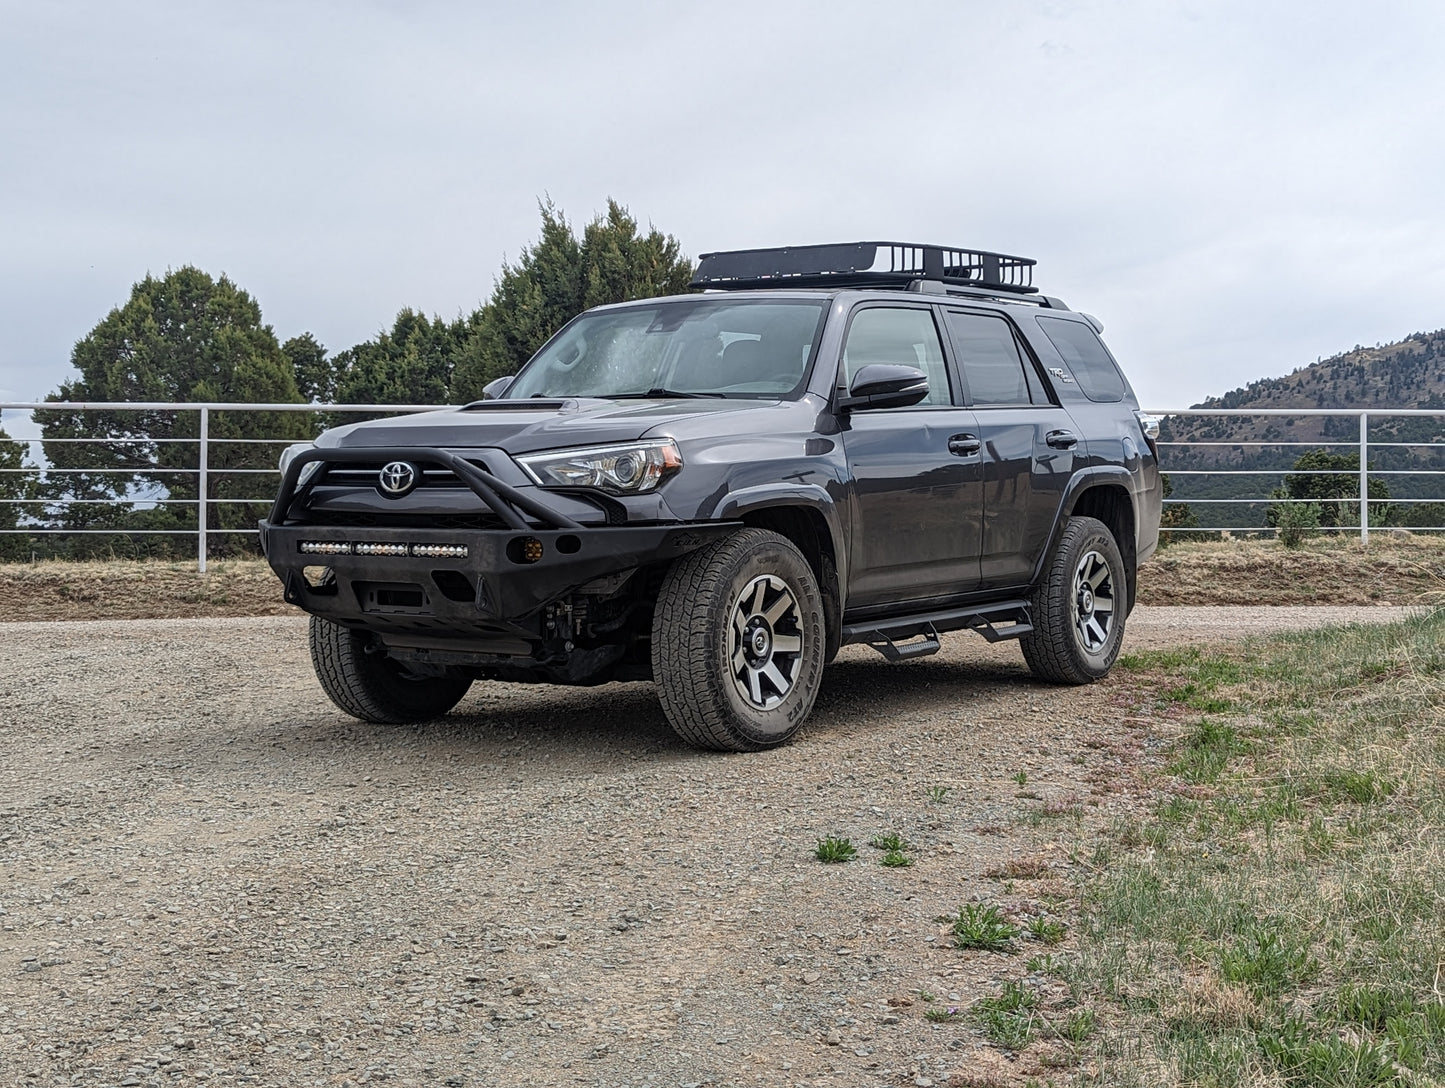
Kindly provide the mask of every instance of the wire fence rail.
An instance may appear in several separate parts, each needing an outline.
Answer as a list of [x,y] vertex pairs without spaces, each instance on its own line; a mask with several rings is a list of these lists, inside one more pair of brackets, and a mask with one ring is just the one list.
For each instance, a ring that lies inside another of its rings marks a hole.
[[[214,455],[218,448],[255,447],[258,455],[268,448],[276,452],[299,438],[233,437],[211,434],[216,413],[307,413],[320,425],[346,415],[382,416],[447,409],[449,405],[142,402],[0,402],[0,425],[5,412],[159,412],[195,415],[195,435],[157,437],[131,434],[112,437],[11,437],[8,444],[28,448],[33,464],[0,469],[0,474],[21,474],[45,487],[45,497],[12,495],[0,475],[1,504],[21,511],[0,534],[31,536],[195,537],[198,569],[203,572],[218,537],[256,535],[255,527],[213,525],[208,511],[215,506],[269,506],[276,488],[256,480],[256,495],[213,495],[216,481],[236,477],[280,478],[276,467],[251,463],[241,466],[217,465]],[[1410,477],[1418,481],[1445,476],[1445,468],[1370,468],[1370,451],[1390,449],[1426,450],[1432,464],[1445,465],[1445,438],[1433,435],[1429,441],[1370,441],[1370,424],[1390,419],[1445,418],[1445,409],[1256,409],[1155,409],[1148,413],[1171,421],[1198,417],[1323,418],[1357,419],[1357,438],[1324,437],[1283,440],[1160,441],[1161,469],[1178,479],[1250,477],[1267,482],[1291,476],[1358,477],[1358,495],[1320,499],[1288,497],[1272,486],[1266,494],[1207,498],[1189,494],[1165,500],[1166,506],[1261,509],[1277,504],[1320,502],[1357,507],[1359,539],[1369,542],[1372,505],[1445,503],[1445,486],[1431,496],[1372,498],[1369,480]],[[1333,448],[1358,452],[1358,469],[1183,467],[1207,451],[1242,451],[1246,449],[1280,451]],[[69,445],[195,447],[188,464],[105,468],[58,466],[46,459],[42,449]],[[181,528],[79,527],[52,523],[71,507],[121,506],[194,509],[194,523]],[[71,476],[95,477],[118,476],[123,484],[111,498],[65,494],[64,481]],[[1166,526],[1166,533],[1269,532],[1267,525]],[[174,497],[164,481],[177,478],[194,479],[195,497]],[[1409,531],[1441,531],[1445,526],[1405,525]],[[1354,531],[1353,509],[1348,523],[1325,527],[1334,530]],[[136,490],[136,480],[151,480],[151,491]]]
[[211,437],[211,421],[215,413],[309,413],[319,421],[347,414],[379,416],[437,410],[454,406],[440,405],[251,403],[213,402],[0,402],[0,411],[47,412],[155,412],[196,413],[197,436],[155,438],[150,436],[13,438],[8,441],[22,446],[84,444],[114,446],[137,445],[195,445],[195,466],[57,468],[38,457],[39,467],[0,469],[4,473],[28,475],[42,483],[66,475],[116,476],[130,482],[138,478],[195,477],[197,497],[176,499],[165,495],[126,494],[112,498],[91,499],[65,495],[0,499],[0,503],[24,507],[40,505],[63,508],[73,505],[128,505],[194,507],[196,515],[194,528],[152,529],[122,527],[82,528],[37,524],[34,515],[21,516],[26,523],[0,533],[14,535],[195,536],[198,570],[204,572],[215,535],[257,535],[257,528],[210,526],[208,510],[213,505],[268,505],[274,494],[249,497],[213,497],[210,490],[215,479],[236,476],[280,477],[277,467],[213,467],[211,454],[216,445],[269,446],[279,451],[299,438],[255,438]]
[[[1445,453],[1445,438],[1437,434],[1424,441],[1371,441],[1370,424],[1393,419],[1445,419],[1445,409],[1371,409],[1150,409],[1149,413],[1165,420],[1197,418],[1328,419],[1357,420],[1357,437],[1280,439],[1160,441],[1160,469],[1174,478],[1210,478],[1357,477],[1357,495],[1325,498],[1294,497],[1273,493],[1264,495],[1215,498],[1187,495],[1165,501],[1167,506],[1267,507],[1273,505],[1324,503],[1357,506],[1358,523],[1320,527],[1328,531],[1358,531],[1362,543],[1368,543],[1371,525],[1370,507],[1391,504],[1413,506],[1445,502],[1445,487],[1425,496],[1370,496],[1369,481],[1404,477],[1422,481],[1445,476],[1445,468],[1414,467],[1398,469],[1370,468],[1371,450],[1434,451],[1429,463],[1443,464],[1440,455]],[[1355,452],[1359,462],[1356,469],[1312,469],[1287,466],[1235,469],[1215,467],[1192,469],[1175,466],[1175,451],[1212,450],[1245,450],[1341,449]],[[1166,528],[1166,532],[1190,533],[1234,531],[1255,532],[1270,531],[1268,526],[1215,525]],[[1414,532],[1437,532],[1445,525],[1401,525],[1392,527]]]

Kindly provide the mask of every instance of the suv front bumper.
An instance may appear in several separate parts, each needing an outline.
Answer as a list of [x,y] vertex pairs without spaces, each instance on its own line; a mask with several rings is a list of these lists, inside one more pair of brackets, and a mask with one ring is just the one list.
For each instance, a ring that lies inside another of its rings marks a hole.
[[285,584],[285,599],[306,611],[351,626],[387,631],[430,632],[441,637],[541,637],[539,614],[543,607],[592,586],[599,595],[609,594],[608,578],[677,558],[741,527],[734,522],[592,528],[504,530],[368,529],[306,525],[281,527],[265,520],[260,525],[262,546],[269,564]]
[[[270,517],[259,524],[262,550],[285,586],[285,599],[311,613],[354,627],[475,640],[546,637],[544,608],[582,590],[604,598],[616,592],[632,571],[677,558],[741,527],[733,522],[584,526],[549,504],[546,492],[519,489],[451,451],[428,447],[317,448],[298,454],[288,465]],[[504,528],[353,527],[325,525],[325,514],[309,511],[307,498],[333,465],[398,461],[449,469],[499,518]]]

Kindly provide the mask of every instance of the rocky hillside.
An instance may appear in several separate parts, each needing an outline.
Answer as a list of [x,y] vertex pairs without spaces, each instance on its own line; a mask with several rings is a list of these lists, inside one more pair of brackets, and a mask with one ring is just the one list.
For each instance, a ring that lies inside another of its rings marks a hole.
[[[1445,408],[1445,329],[1427,333],[1415,333],[1398,342],[1373,348],[1360,347],[1297,369],[1284,377],[1263,379],[1191,407],[1235,409],[1248,408],[1279,409]],[[1262,417],[1171,417],[1167,422],[1170,438],[1195,441],[1295,441],[1358,437],[1358,424],[1353,420],[1297,420]],[[1436,431],[1445,429],[1444,416],[1430,428]],[[1391,440],[1382,432],[1381,441]]]
[[[1312,448],[1345,457],[1356,452],[1360,426],[1356,417],[1279,417],[1264,416],[1176,417],[1165,419],[1161,436],[1164,442],[1212,443],[1189,448],[1165,445],[1161,452],[1162,468],[1171,474],[1174,500],[1268,498],[1300,456]],[[1369,348],[1360,347],[1297,369],[1284,377],[1263,379],[1192,407],[1234,409],[1309,409],[1431,408],[1445,411],[1445,329],[1412,335],[1396,343]],[[1369,466],[1383,474],[1371,483],[1371,496],[1379,485],[1393,498],[1422,500],[1395,509],[1388,520],[1395,525],[1445,524],[1445,507],[1427,506],[1422,501],[1445,499],[1445,477],[1427,474],[1445,470],[1445,444],[1430,447],[1425,443],[1445,443],[1445,417],[1372,418],[1369,425]],[[1242,527],[1263,525],[1267,503],[1246,506],[1230,504],[1195,505],[1194,513],[1204,525]],[[1251,476],[1189,475],[1190,470],[1215,472],[1220,469],[1251,470]]]

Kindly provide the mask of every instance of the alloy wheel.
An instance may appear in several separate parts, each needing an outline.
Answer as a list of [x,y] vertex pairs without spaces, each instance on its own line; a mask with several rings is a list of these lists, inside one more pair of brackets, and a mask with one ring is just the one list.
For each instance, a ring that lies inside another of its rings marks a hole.
[[1114,574],[1105,558],[1100,552],[1091,550],[1082,557],[1075,569],[1072,587],[1075,632],[1082,648],[1090,654],[1098,654],[1107,644],[1115,622],[1115,603]]
[[796,596],[784,580],[774,575],[758,575],[746,584],[734,604],[729,629],[729,661],[733,681],[739,693],[748,704],[758,709],[770,709],[781,703],[793,688],[803,659],[804,643]]

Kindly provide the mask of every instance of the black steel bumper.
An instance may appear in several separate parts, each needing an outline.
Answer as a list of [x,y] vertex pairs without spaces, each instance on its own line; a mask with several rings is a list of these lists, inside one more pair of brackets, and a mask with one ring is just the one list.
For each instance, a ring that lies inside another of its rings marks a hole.
[[[715,523],[560,530],[478,531],[332,528],[321,526],[279,526],[264,521],[259,525],[267,561],[284,583],[286,600],[316,615],[381,631],[428,631],[440,635],[484,638],[491,634],[535,639],[540,634],[535,619],[540,609],[602,579],[679,557],[739,528],[737,523]],[[318,584],[306,576],[306,568],[327,568],[331,575]],[[465,549],[465,555],[429,555],[425,552]],[[396,554],[373,554],[380,547]]]
[[[355,627],[457,638],[538,638],[542,631],[541,609],[589,587],[601,596],[610,591],[605,579],[679,557],[739,528],[734,522],[584,526],[547,505],[545,493],[523,492],[448,450],[412,447],[317,448],[301,453],[289,464],[270,517],[259,524],[261,544],[268,562],[284,583],[286,600],[310,612]],[[306,497],[325,477],[328,466],[395,460],[450,469],[500,518],[504,529],[357,528],[308,523]],[[300,484],[303,469],[315,461],[322,465]],[[315,578],[318,567],[330,572]]]

